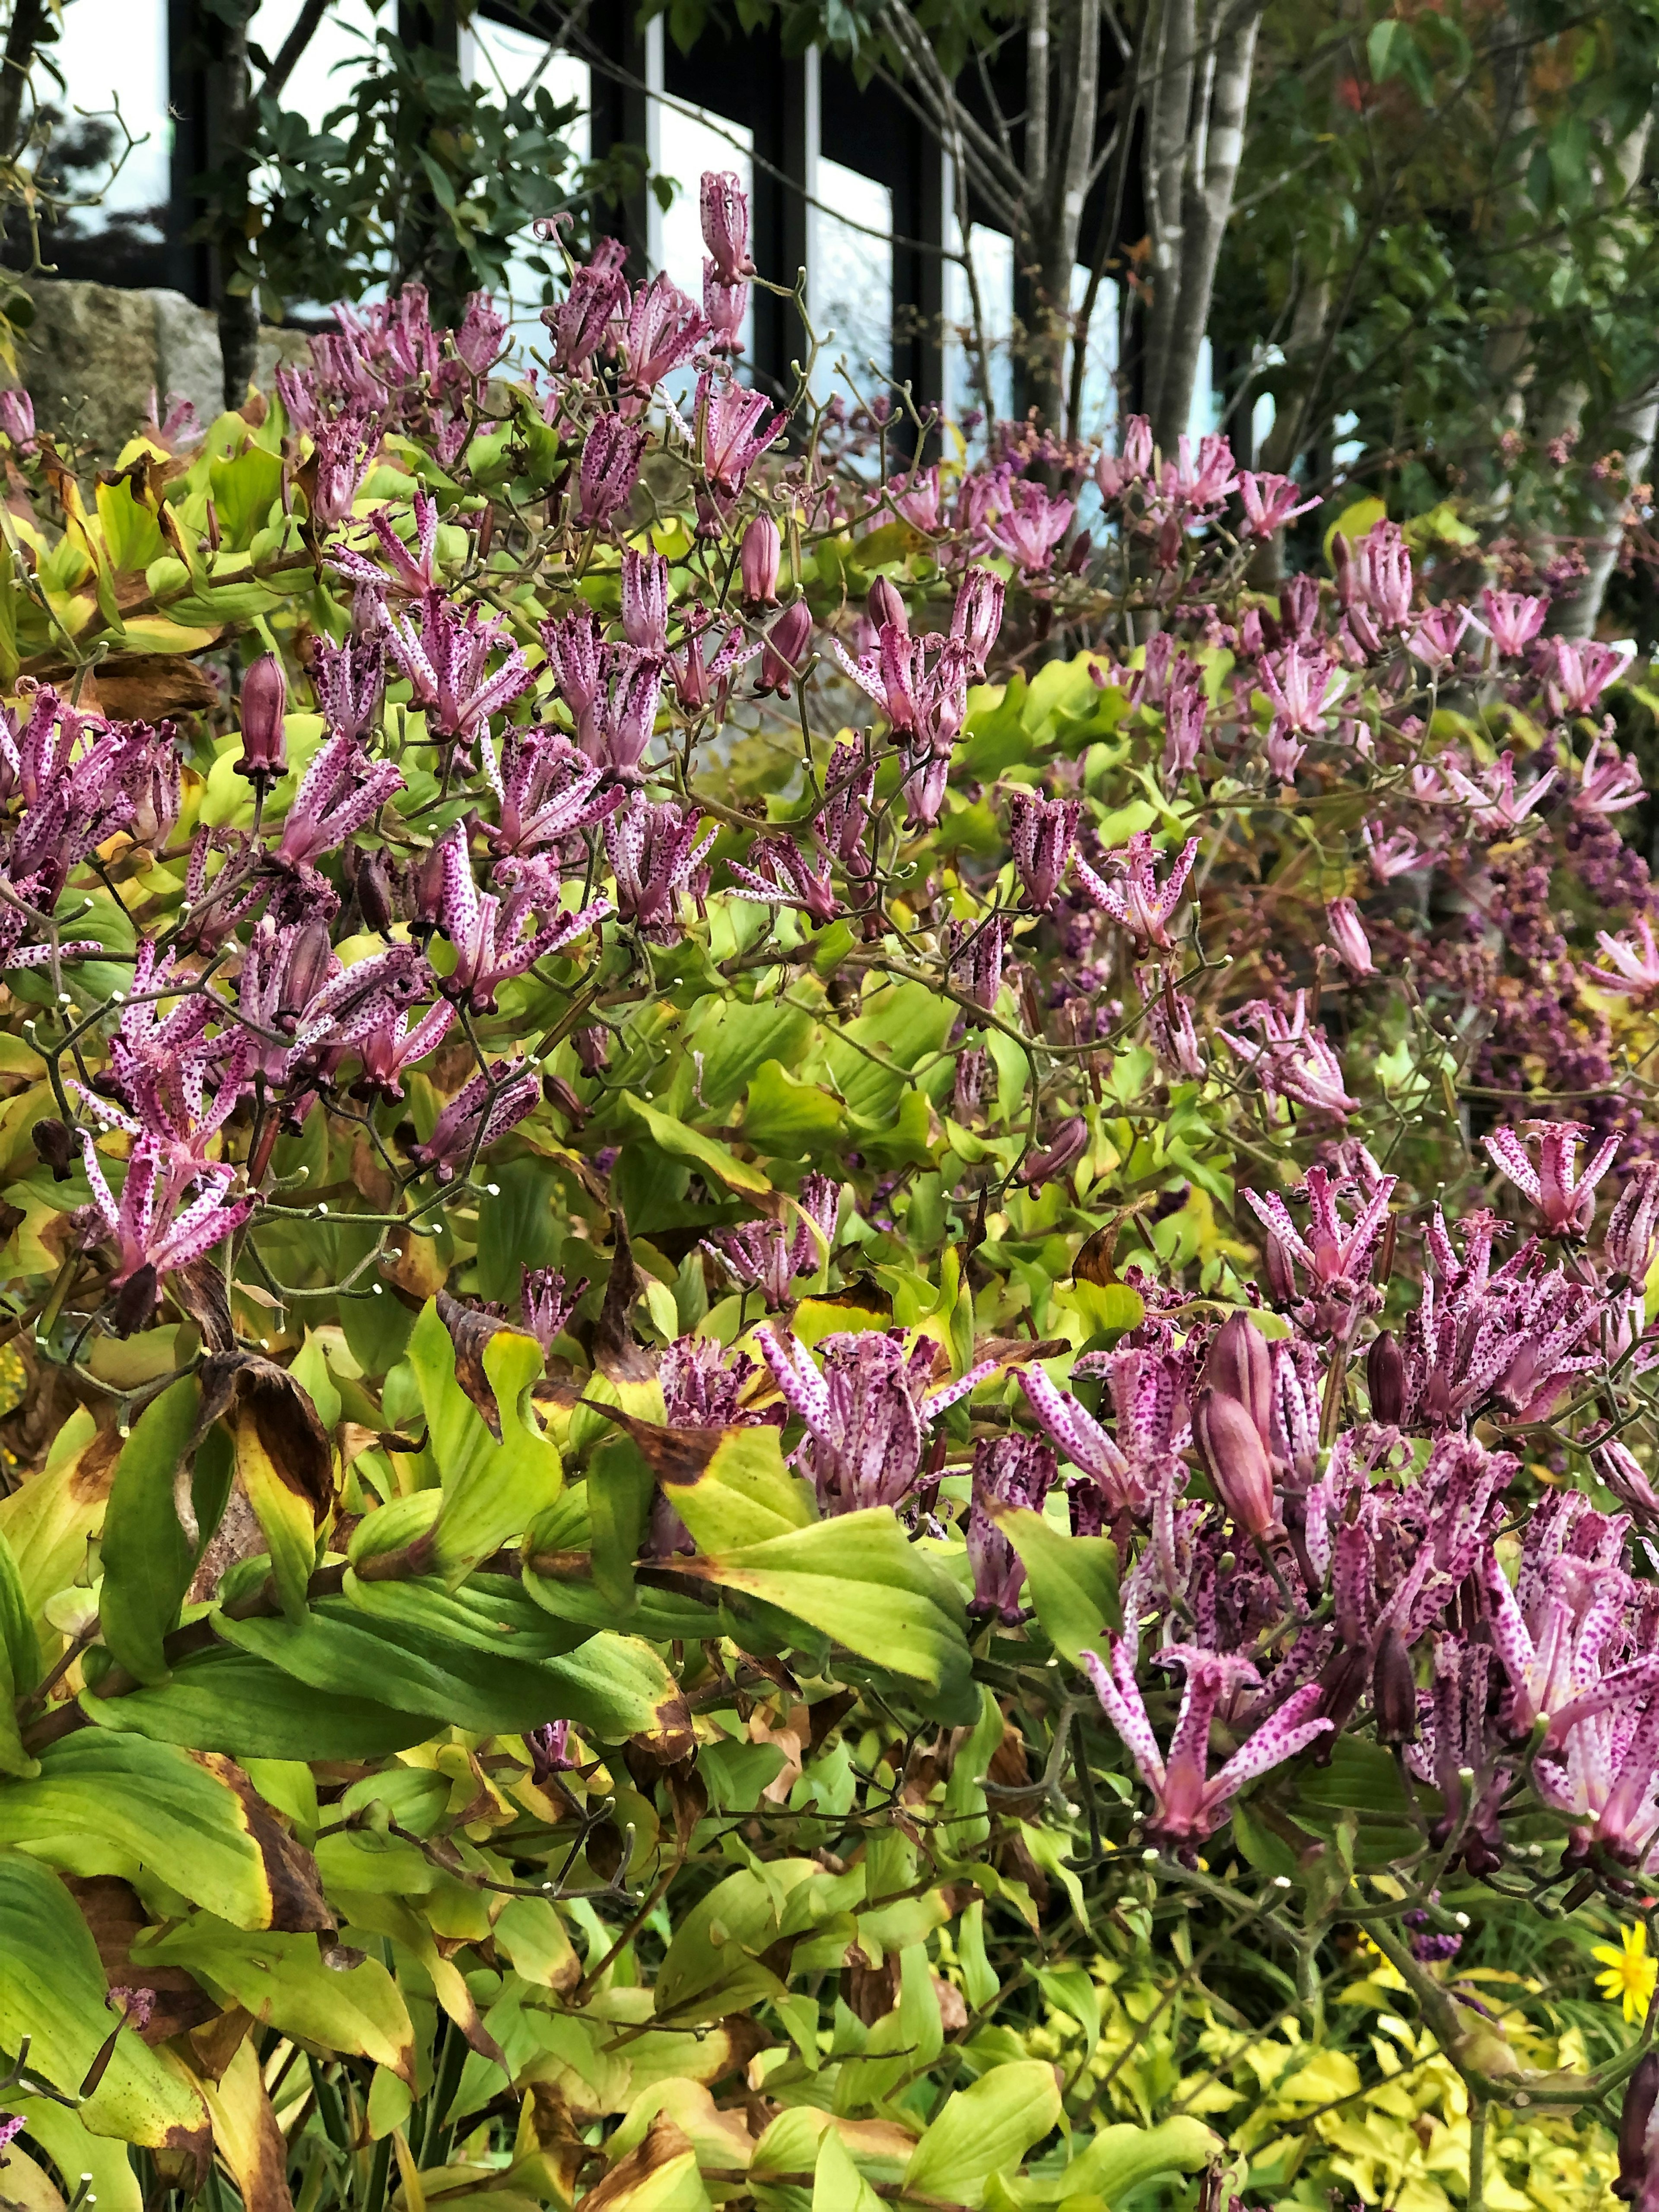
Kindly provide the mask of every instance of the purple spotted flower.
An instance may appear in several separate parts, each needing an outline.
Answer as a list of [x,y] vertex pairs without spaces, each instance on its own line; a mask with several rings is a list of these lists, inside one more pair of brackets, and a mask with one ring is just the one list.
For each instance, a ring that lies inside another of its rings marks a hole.
[[1010,798],[1010,838],[1014,861],[1028,905],[1038,913],[1049,910],[1074,846],[1082,805],[1076,799],[1047,799],[1034,792],[1017,789]]
[[1078,854],[1072,861],[1080,886],[1090,902],[1123,927],[1140,947],[1170,948],[1168,924],[1178,907],[1198,851],[1199,839],[1189,838],[1161,884],[1155,873],[1155,850],[1151,833],[1143,830],[1133,835],[1124,848],[1108,857],[1109,877],[1103,878]]
[[606,820],[604,835],[616,883],[616,908],[620,918],[660,941],[670,942],[679,933],[678,902],[715,841],[715,830],[697,840],[699,815],[696,806],[683,808],[672,802],[654,804],[636,793],[624,808]]
[[297,872],[306,868],[373,818],[392,793],[404,787],[403,774],[393,762],[372,760],[353,736],[330,738],[318,750],[296,793],[273,856],[279,865]]
[[[424,712],[428,736],[471,746],[481,737],[489,720],[531,688],[533,679],[520,647],[510,641],[501,623],[475,604],[462,614],[436,592],[428,592],[417,603],[418,622],[400,617],[387,609],[382,613],[392,656],[413,686],[414,703]],[[501,651],[501,662],[491,672],[489,660]]]
[[825,1263],[834,1242],[841,1187],[828,1176],[814,1173],[804,1176],[799,1199],[802,1216],[792,1231],[775,1221],[756,1222],[714,1231],[702,1248],[724,1266],[743,1290],[760,1289],[769,1311],[787,1305],[796,1278],[817,1274]]
[[[442,842],[442,891],[439,925],[455,949],[455,967],[441,985],[446,995],[478,1014],[494,1012],[500,985],[525,973],[536,961],[571,944],[613,910],[604,899],[578,912],[562,913],[557,908],[558,884],[530,863],[503,863],[502,878],[511,868],[516,878],[499,892],[481,893],[473,877],[464,826],[456,824]],[[539,912],[550,916],[526,933],[524,924]]]
[[994,1505],[1015,1506],[1039,1511],[1057,1475],[1054,1453],[1044,1441],[1018,1434],[981,1441],[975,1448],[966,1543],[975,1584],[970,1612],[994,1615],[1011,1626],[1023,1617],[1019,1600],[1025,1571],[1014,1547],[993,1515]]
[[817,1346],[823,1370],[800,1340],[763,1327],[756,1331],[757,1342],[790,1409],[805,1425],[806,1434],[795,1456],[814,1481],[823,1512],[835,1515],[873,1506],[898,1506],[910,1495],[920,1473],[926,1436],[933,1421],[994,1370],[987,1362],[955,1382],[933,1386],[938,1346],[933,1339],[921,1335],[907,1345],[905,1330],[831,1334]]
[[440,1182],[447,1182],[535,1109],[542,1097],[539,1077],[525,1059],[517,1057],[495,1062],[477,1073],[441,1111],[429,1140],[409,1147],[409,1157],[416,1168],[433,1170]]
[[1111,1638],[1109,1666],[1093,1652],[1084,1652],[1083,1662],[1105,1714],[1124,1742],[1155,1802],[1148,1832],[1186,1856],[1222,1822],[1234,1797],[1246,1784],[1294,1757],[1332,1729],[1329,1719],[1310,1717],[1322,1694],[1318,1683],[1309,1683],[1293,1692],[1212,1776],[1209,1771],[1209,1729],[1218,1704],[1242,1687],[1260,1687],[1261,1679],[1248,1660],[1188,1645],[1170,1645],[1158,1654],[1156,1664],[1182,1668],[1186,1679],[1176,1726],[1167,1755],[1159,1751],[1136,1680],[1131,1648],[1122,1638]]
[[[1522,1132],[1505,1127],[1492,1132],[1482,1139],[1485,1148],[1498,1170],[1538,1207],[1547,1236],[1581,1238],[1590,1229],[1595,1212],[1594,1189],[1620,1150],[1620,1139],[1609,1136],[1598,1148],[1580,1175],[1576,1170],[1579,1143],[1591,1133],[1583,1123],[1569,1121],[1524,1123]],[[1535,1158],[1530,1156],[1522,1141],[1522,1133],[1535,1139]]]

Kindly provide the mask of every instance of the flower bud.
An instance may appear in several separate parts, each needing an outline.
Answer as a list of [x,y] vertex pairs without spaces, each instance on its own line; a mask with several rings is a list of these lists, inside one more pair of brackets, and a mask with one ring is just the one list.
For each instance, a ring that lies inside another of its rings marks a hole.
[[1365,1690],[1370,1668],[1367,1654],[1361,1649],[1340,1649],[1332,1655],[1320,1677],[1321,1695],[1316,1717],[1330,1720],[1332,1728],[1315,1749],[1315,1765],[1328,1765],[1340,1733],[1352,1716]]
[[287,683],[282,663],[273,653],[262,655],[244,675],[240,699],[243,754],[237,764],[239,773],[257,785],[274,783],[287,772],[284,720],[287,707]]
[[1405,1360],[1395,1339],[1389,1330],[1380,1330],[1370,1346],[1367,1355],[1366,1376],[1371,1419],[1379,1424],[1398,1427],[1405,1418],[1406,1380]]
[[1417,1688],[1410,1654],[1397,1626],[1389,1626],[1377,1650],[1372,1680],[1372,1702],[1378,1741],[1390,1747],[1414,1742],[1417,1735]]
[[389,929],[393,917],[391,885],[385,857],[378,852],[361,856],[355,876],[354,888],[360,912],[367,927],[383,935]]
[[21,452],[30,453],[36,444],[36,423],[32,398],[26,391],[0,392],[0,429]]
[[1644,2054],[1626,2082],[1618,2133],[1619,2176],[1611,2193],[1632,2203],[1642,2194],[1648,2176],[1650,2132],[1656,2102],[1659,2102],[1659,2051],[1650,2049]]
[[878,630],[890,627],[904,635],[908,635],[908,617],[904,601],[896,585],[888,578],[878,575],[870,586],[866,603],[868,619]]
[[742,593],[744,602],[750,606],[769,606],[776,604],[782,542],[776,523],[768,513],[757,514],[747,526],[741,542],[740,563]]
[[811,645],[812,623],[810,608],[803,598],[793,601],[773,623],[763,653],[757,692],[763,695],[771,691],[786,699],[789,696],[792,677],[804,665]]
[[107,1316],[111,1333],[125,1340],[150,1320],[159,1297],[159,1279],[156,1268],[148,1261],[136,1269],[118,1289]]
[[42,1163],[50,1167],[55,1182],[62,1182],[70,1179],[76,1154],[73,1133],[64,1121],[54,1117],[40,1120],[33,1127],[31,1136],[36,1152]]
[[543,1094],[546,1102],[562,1113],[574,1129],[580,1130],[587,1120],[587,1110],[567,1082],[556,1074],[544,1072],[543,1077]]
[[591,1076],[601,1074],[610,1065],[609,1031],[600,1024],[576,1030],[573,1034],[572,1042],[579,1063],[585,1073]]
[[1212,1341],[1203,1370],[1203,1383],[1207,1389],[1241,1404],[1249,1413],[1264,1444],[1270,1444],[1273,1383],[1273,1360],[1267,1340],[1245,1313],[1237,1310],[1224,1323]]
[[284,975],[277,1014],[278,1025],[292,1028],[328,979],[334,956],[327,927],[319,921],[305,925],[295,939]]
[[1247,1408],[1237,1400],[1207,1389],[1200,1395],[1191,1413],[1194,1434],[1218,1498],[1238,1526],[1253,1537],[1264,1535],[1273,1523],[1274,1494],[1271,1464],[1260,1433]]
[[444,844],[441,842],[429,848],[413,866],[411,872],[414,917],[418,923],[432,926],[440,922],[444,905]]
[[1294,1303],[1297,1294],[1294,1269],[1282,1241],[1270,1231],[1267,1236],[1264,1249],[1264,1271],[1269,1294],[1276,1306]]

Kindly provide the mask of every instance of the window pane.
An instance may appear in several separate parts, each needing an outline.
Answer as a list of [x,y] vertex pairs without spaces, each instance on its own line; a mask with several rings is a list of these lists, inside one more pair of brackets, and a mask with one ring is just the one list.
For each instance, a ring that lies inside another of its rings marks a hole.
[[[979,295],[993,415],[1006,420],[1012,412],[1012,320],[1013,250],[1012,238],[976,223],[971,228],[969,252]],[[985,400],[979,384],[973,300],[967,271],[958,261],[947,264],[945,273],[945,365],[946,411],[954,418],[984,409]],[[960,252],[960,228],[953,220],[951,232],[952,247]]]
[[[75,196],[102,190],[101,205],[77,211],[73,226],[83,234],[105,228],[114,216],[145,216],[144,233],[156,240],[170,188],[172,127],[168,115],[167,9],[164,0],[70,0],[64,11],[61,40],[52,53],[66,82],[66,94],[59,95],[43,70],[36,74],[37,97],[63,112],[64,121],[48,156],[47,169],[62,168],[65,191]],[[112,180],[111,169],[125,143],[122,126],[142,143],[131,148]]]
[[890,375],[892,364],[892,194],[886,185],[822,155],[817,161],[815,196],[820,205],[811,210],[810,294],[814,323],[821,341],[833,330],[820,357],[819,383],[826,392],[835,380],[835,362],[844,359],[854,390],[867,400]]

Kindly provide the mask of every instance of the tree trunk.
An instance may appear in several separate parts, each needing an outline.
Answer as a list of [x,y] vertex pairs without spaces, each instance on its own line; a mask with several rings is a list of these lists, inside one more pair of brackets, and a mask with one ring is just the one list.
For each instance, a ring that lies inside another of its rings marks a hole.
[[252,120],[248,56],[248,31],[252,9],[245,4],[234,22],[225,24],[216,70],[221,111],[225,193],[217,244],[218,326],[222,362],[222,398],[227,411],[243,405],[256,368],[258,318],[257,293],[234,291],[238,243],[246,234],[246,218],[251,185],[250,143]]
[[1148,334],[1146,410],[1158,445],[1170,449],[1191,420],[1201,345],[1206,331],[1217,269],[1242,157],[1255,52],[1263,0],[1231,0],[1200,27],[1192,0],[1162,0],[1148,105],[1146,182],[1152,229],[1152,308]]

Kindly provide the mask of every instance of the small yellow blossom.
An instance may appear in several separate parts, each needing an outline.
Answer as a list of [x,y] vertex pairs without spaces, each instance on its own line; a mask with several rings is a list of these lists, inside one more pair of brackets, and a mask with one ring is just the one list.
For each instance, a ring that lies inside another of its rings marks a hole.
[[1605,1944],[1594,1947],[1591,1955],[1607,1968],[1596,1977],[1599,1989],[1609,2002],[1622,2001],[1625,2021],[1637,2023],[1644,2019],[1659,1976],[1659,1960],[1648,1957],[1646,1923],[1639,1922],[1621,1930],[1621,1948]]

